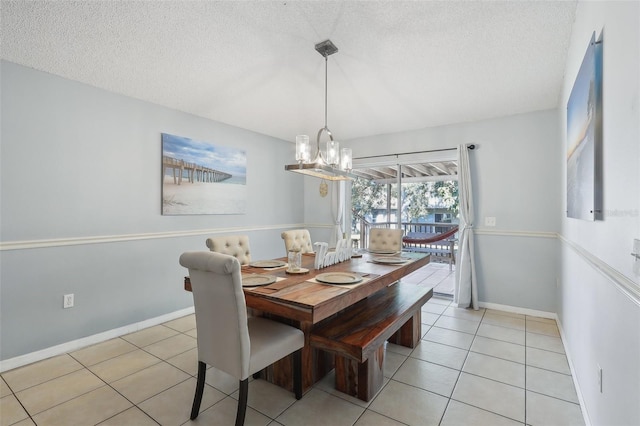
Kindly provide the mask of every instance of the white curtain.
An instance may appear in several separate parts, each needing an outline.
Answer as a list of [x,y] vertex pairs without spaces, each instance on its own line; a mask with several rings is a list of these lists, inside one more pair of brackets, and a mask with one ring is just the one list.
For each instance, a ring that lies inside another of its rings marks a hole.
[[345,188],[344,181],[334,181],[334,191],[332,191],[332,211],[334,223],[334,231],[332,234],[332,241],[331,243],[334,247],[338,240],[343,239],[343,227]]
[[473,226],[474,222],[472,189],[470,171],[468,150],[467,145],[463,144],[458,146],[458,169],[459,211],[460,215],[459,228],[459,241],[456,262],[455,285],[454,302],[459,307],[464,308],[471,307],[478,310],[478,302],[477,283],[474,256],[474,239]]

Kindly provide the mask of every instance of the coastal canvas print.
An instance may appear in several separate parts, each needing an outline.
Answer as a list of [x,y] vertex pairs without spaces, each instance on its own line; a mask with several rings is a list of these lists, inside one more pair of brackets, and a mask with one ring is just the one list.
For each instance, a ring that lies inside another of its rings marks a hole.
[[601,165],[602,129],[602,40],[596,41],[594,32],[573,86],[567,106],[567,217],[588,220],[602,219],[602,169]]
[[246,214],[247,197],[246,178],[246,151],[239,149],[169,134],[162,133],[162,215],[230,214]]

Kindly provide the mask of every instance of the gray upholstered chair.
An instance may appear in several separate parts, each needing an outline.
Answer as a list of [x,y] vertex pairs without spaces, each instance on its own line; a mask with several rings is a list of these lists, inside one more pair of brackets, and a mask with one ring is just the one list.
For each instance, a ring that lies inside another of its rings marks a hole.
[[375,251],[386,252],[397,252],[402,250],[402,241],[403,229],[373,228],[371,228],[369,232],[368,250],[375,252]]
[[206,244],[210,251],[230,255],[238,259],[241,265],[245,265],[251,263],[251,254],[248,235],[231,235],[229,236],[224,236],[206,239]]
[[286,252],[297,249],[302,253],[311,253],[314,251],[309,231],[306,229],[296,229],[282,232],[281,235],[282,239],[284,240]]
[[302,395],[301,364],[301,349],[304,345],[304,335],[301,330],[285,324],[259,317],[247,317],[239,263],[234,257],[213,252],[184,252],[179,259],[180,264],[189,270],[194,302],[197,329],[198,369],[197,385],[190,418],[194,419],[198,416],[205,383],[207,364],[225,372],[239,380],[240,388],[236,420],[236,426],[244,424],[248,394],[248,380],[249,376],[293,353],[293,369],[294,391],[296,398],[300,399]]

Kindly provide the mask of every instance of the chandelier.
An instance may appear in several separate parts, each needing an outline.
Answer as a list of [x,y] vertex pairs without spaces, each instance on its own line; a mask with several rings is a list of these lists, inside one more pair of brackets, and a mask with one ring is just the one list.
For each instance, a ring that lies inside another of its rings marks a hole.
[[[315,157],[311,160],[311,153],[308,135],[298,135],[296,138],[296,159],[297,163],[293,164],[285,165],[285,170],[329,180],[349,180],[358,177],[351,173],[352,167],[352,153],[350,148],[339,148],[339,142],[335,141],[332,134],[327,125],[327,91],[328,57],[339,50],[330,40],[326,40],[315,45],[315,50],[319,52],[325,59],[325,118],[324,127],[319,130],[317,134],[316,145],[316,152]],[[326,152],[320,149],[320,139],[324,132],[330,138],[326,143]]]

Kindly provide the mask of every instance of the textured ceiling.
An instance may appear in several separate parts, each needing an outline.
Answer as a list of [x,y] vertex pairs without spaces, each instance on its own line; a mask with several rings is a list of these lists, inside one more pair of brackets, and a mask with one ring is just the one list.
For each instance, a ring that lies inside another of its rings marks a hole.
[[296,134],[315,135],[324,123],[324,60],[314,49],[315,43],[330,38],[340,51],[329,58],[328,89],[328,126],[338,140],[470,121],[556,107],[560,94],[567,49],[576,7],[576,1],[277,1],[120,1],[1,1],[2,57],[4,59],[112,91],[293,142]]

